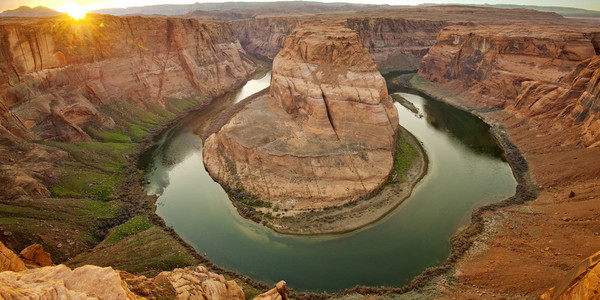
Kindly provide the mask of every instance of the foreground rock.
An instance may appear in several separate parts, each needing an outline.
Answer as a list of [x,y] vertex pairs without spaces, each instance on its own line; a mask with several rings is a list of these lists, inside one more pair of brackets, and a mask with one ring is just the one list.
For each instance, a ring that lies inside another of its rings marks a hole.
[[24,249],[20,253],[20,258],[27,264],[32,266],[39,267],[52,266],[53,264],[51,260],[51,256],[48,252],[44,251],[43,247],[38,244],[34,244]]
[[261,294],[254,298],[254,300],[287,300],[289,299],[286,292],[286,283],[285,281],[281,281],[276,284],[275,288],[272,289],[262,294]]
[[[51,266],[50,255],[44,251],[40,245],[32,245],[22,250],[21,255],[31,269],[26,269],[25,263],[12,251],[0,243],[0,298],[5,299],[144,299],[147,297],[153,299],[245,299],[245,294],[234,280],[225,280],[224,276],[210,272],[204,266],[199,266],[194,269],[177,269],[160,273],[153,279],[134,275],[107,267],[103,268],[91,265],[86,265],[72,270],[64,265]],[[282,288],[285,292],[285,283]]]
[[220,130],[206,139],[204,147],[204,164],[213,178],[231,191],[242,191],[268,201],[274,209],[317,209],[336,206],[370,195],[381,187],[392,169],[398,126],[398,115],[387,92],[385,82],[361,44],[357,32],[344,28],[308,27],[296,30],[286,39],[286,45],[274,61],[273,66],[270,96],[263,96],[249,103]]
[[19,272],[26,269],[25,263],[13,252],[9,249],[0,241],[0,272],[9,271]]
[[593,256],[587,258],[572,270],[569,273],[566,277],[547,292],[543,294],[541,298],[544,300],[556,300],[579,299],[600,299],[600,252],[596,252]]
[[162,282],[168,282],[174,287],[176,295],[176,299],[212,299],[216,300],[221,299],[237,299],[241,300],[245,299],[244,293],[234,280],[226,281],[224,276],[207,271],[205,267],[199,266],[194,271],[187,269],[174,269],[176,270],[161,273],[155,277],[154,282],[158,284]]
[[87,299],[93,297],[101,299],[140,299],[136,295],[131,292],[121,280],[119,273],[111,268],[103,268],[95,266],[85,266],[72,270],[63,265],[32,269],[16,273],[14,272],[4,272],[0,273],[0,295],[5,299],[30,299],[35,298],[48,299]]

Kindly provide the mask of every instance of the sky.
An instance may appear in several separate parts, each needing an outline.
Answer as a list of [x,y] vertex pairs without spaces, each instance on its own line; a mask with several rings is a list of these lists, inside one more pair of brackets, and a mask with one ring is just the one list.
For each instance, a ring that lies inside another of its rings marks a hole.
[[[126,1],[120,0],[25,0],[0,0],[0,11],[8,9],[13,9],[25,5],[33,7],[41,5],[60,11],[65,12],[67,7],[74,4],[79,6],[83,6],[85,10],[91,10],[103,8],[118,8],[134,6],[141,6],[159,4],[188,4],[198,2],[228,2],[223,0],[180,0],[176,1],[160,0],[128,0]],[[572,0],[568,1],[562,0],[316,0],[322,2],[342,2],[355,3],[378,4],[405,5],[416,5],[426,3],[449,3],[472,4],[512,4],[527,5],[556,6],[573,7],[600,11],[600,0]],[[269,0],[235,0],[238,1],[251,2],[256,1],[265,2]]]

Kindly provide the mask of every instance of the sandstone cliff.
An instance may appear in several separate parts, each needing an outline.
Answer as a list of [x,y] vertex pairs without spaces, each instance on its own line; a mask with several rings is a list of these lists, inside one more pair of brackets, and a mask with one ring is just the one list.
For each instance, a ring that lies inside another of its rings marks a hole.
[[301,24],[328,24],[328,26],[342,25],[358,32],[364,46],[380,69],[417,69],[423,57],[433,45],[440,30],[447,26],[461,24],[511,24],[518,23],[555,24],[559,27],[562,17],[556,14],[523,9],[510,10],[478,7],[456,6],[444,6],[440,7],[425,7],[351,13],[347,12],[334,14],[319,13],[300,15],[289,14],[268,15],[257,13],[254,17],[230,21],[240,42],[246,51],[264,56],[273,59],[283,47],[285,37]]
[[418,69],[422,58],[423,58],[435,41],[438,33],[443,27],[447,26],[448,22],[441,20],[414,20],[397,17],[364,17],[360,18],[348,18],[346,22],[347,27],[358,32],[361,37],[363,45],[369,52],[371,56],[380,68],[389,69],[395,68],[410,69]]
[[593,254],[600,246],[597,236],[598,221],[596,208],[600,187],[597,183],[600,169],[597,163],[600,150],[597,146],[597,108],[598,25],[550,19],[546,22],[524,22],[516,24],[466,24],[448,27],[441,31],[436,42],[422,62],[419,75],[438,84],[415,78],[411,83],[442,99],[474,112],[492,126],[509,152],[521,151],[523,158],[511,159],[519,183],[515,196],[473,217],[475,224],[464,232],[480,227],[481,232],[469,240],[475,244],[456,262],[452,287],[446,282],[437,286],[449,298],[492,298],[500,293],[509,298],[517,298],[523,295],[541,295],[564,276],[584,256]]
[[[424,58],[419,71],[419,76],[438,83],[460,95],[475,107],[489,109],[503,108],[528,117],[538,117],[548,119],[560,118],[561,122],[584,123],[586,144],[590,145],[597,140],[596,106],[597,92],[596,62],[590,59],[596,55],[598,50],[598,28],[571,28],[567,26],[541,26],[531,25],[527,27],[506,25],[488,25],[486,26],[453,26],[445,28],[441,31],[434,46]],[[573,115],[569,122],[564,119],[566,115]]]
[[230,22],[235,31],[236,35],[244,49],[249,52],[261,55],[271,59],[275,58],[278,52],[284,47],[285,39],[296,27],[306,21],[304,18],[290,16],[284,17],[264,17],[258,16],[253,18],[237,20]]
[[272,75],[270,97],[265,95],[251,102],[219,131],[206,139],[204,147],[204,163],[212,177],[221,184],[234,190],[248,193],[270,201],[275,209],[280,208],[308,209],[335,206],[369,195],[378,189],[385,181],[392,168],[398,122],[397,113],[387,92],[384,80],[376,69],[356,32],[342,27],[307,27],[296,29],[286,40],[285,47],[274,60]]
[[260,16],[248,19],[235,20],[231,22],[242,45],[246,51],[264,56],[273,59],[284,46],[285,39],[295,28],[304,24],[319,24],[324,22],[332,26],[342,25],[358,32],[361,38],[363,45],[380,68],[392,68],[417,69],[422,58],[433,44],[439,30],[446,25],[446,21],[411,20],[400,17],[379,17],[371,16],[367,17],[337,16],[318,16],[280,16],[276,17]]
[[225,23],[187,19],[167,18],[116,17],[97,15],[91,15],[79,23],[66,18],[34,20],[25,19],[19,22],[3,21],[0,25],[0,109],[3,139],[15,137],[30,139],[73,141],[85,141],[90,139],[83,129],[90,125],[103,129],[114,127],[114,120],[101,112],[101,106],[116,100],[127,100],[141,107],[142,103],[154,102],[161,105],[163,97],[213,96],[223,93],[244,80],[253,71],[254,66],[234,37],[231,27]]

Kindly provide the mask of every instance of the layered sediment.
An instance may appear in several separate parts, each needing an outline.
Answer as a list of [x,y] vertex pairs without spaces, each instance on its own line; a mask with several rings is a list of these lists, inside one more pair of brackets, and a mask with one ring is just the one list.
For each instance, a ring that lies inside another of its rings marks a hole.
[[307,27],[296,29],[286,40],[286,46],[274,59],[270,95],[261,97],[251,102],[216,133],[206,139],[203,152],[205,166],[215,180],[233,191],[242,191],[266,200],[276,209],[317,209],[336,206],[370,195],[382,186],[392,169],[398,125],[397,113],[387,92],[385,83],[360,41],[357,32],[344,28]]
[[22,138],[29,140],[55,140],[73,142],[90,140],[84,129],[90,125],[103,129],[111,129],[116,122],[100,110],[102,106],[116,100],[125,100],[141,107],[140,102],[161,104],[163,97],[179,98],[197,96],[210,97],[221,94],[244,81],[254,69],[254,65],[234,37],[231,27],[225,23],[187,19],[167,18],[118,17],[91,15],[78,23],[67,18],[57,18],[30,20],[24,19],[19,22],[3,21],[0,25],[1,50],[0,55],[0,111],[2,118],[1,128],[3,139]]

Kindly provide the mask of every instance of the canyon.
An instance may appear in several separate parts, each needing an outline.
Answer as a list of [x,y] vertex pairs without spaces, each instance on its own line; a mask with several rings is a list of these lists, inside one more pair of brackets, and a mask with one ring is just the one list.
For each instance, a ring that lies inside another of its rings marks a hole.
[[[307,113],[315,102],[296,103],[287,94],[292,86],[318,85],[312,74],[292,70],[293,66],[312,67],[298,59],[307,52],[292,45],[303,40],[308,44],[326,37],[297,28],[309,26],[335,25],[341,35],[361,42],[363,47],[349,54],[351,72],[365,72],[374,88],[388,121],[394,118],[385,107],[387,92],[367,52],[378,68],[418,72],[416,76],[402,82],[473,113],[489,123],[506,148],[516,150],[508,154],[520,184],[514,199],[476,210],[476,222],[451,239],[455,249],[442,276],[427,282],[437,297],[455,298],[537,297],[561,281],[568,271],[600,248],[597,201],[600,194],[598,158],[600,121],[598,117],[600,46],[600,29],[595,23],[580,23],[554,14],[519,9],[511,10],[451,6],[354,13],[290,16],[260,16],[223,22],[181,18],[90,15],[85,22],[75,23],[67,18],[0,19],[0,143],[2,210],[8,222],[2,222],[0,240],[13,249],[22,249],[34,242],[42,244],[58,261],[112,265],[134,272],[133,267],[107,261],[103,253],[118,253],[118,247],[144,235],[157,234],[189,259],[182,265],[194,265],[204,261],[154,217],[142,231],[82,254],[98,243],[88,241],[101,219],[110,229],[152,207],[151,201],[135,194],[141,191],[119,194],[107,175],[111,172],[133,179],[130,184],[136,185],[135,171],[123,174],[127,160],[135,156],[135,147],[144,143],[144,137],[181,113],[241,84],[258,68],[251,54],[275,59],[271,94],[249,103],[221,131],[234,130],[241,118],[253,119],[261,108],[287,122],[291,127],[268,127],[263,138],[244,141],[254,145],[276,141],[269,133],[285,131],[299,124],[311,134],[328,136],[319,142],[327,144],[331,138],[354,139],[352,123],[338,123],[351,129],[337,131],[335,111],[328,119],[322,108],[317,118]],[[119,163],[113,166],[100,165],[99,177],[80,183],[83,191],[111,185],[110,190],[83,196],[57,189],[70,173],[80,177],[103,161],[90,150],[73,147],[94,147],[99,142],[133,145],[123,151],[101,153]],[[221,133],[208,138],[206,152],[228,145],[237,153],[254,158],[264,155],[261,163],[278,163],[264,148],[252,156],[240,141],[247,133],[238,127],[238,141]],[[384,136],[371,141],[389,160],[395,130],[389,129]],[[74,211],[92,212],[89,217],[79,217],[69,229],[57,232]],[[338,205],[365,191],[349,191],[328,203]],[[339,75],[339,63],[329,62],[322,74]],[[327,86],[321,95],[306,95],[306,99],[322,99],[320,109],[329,98]],[[244,186],[244,190],[264,192],[267,185]],[[311,207],[308,201],[297,201],[299,207],[322,208],[324,203]],[[381,176],[369,183],[373,187],[381,186]],[[290,50],[281,52],[290,33]],[[524,160],[511,159],[510,154],[517,151]],[[387,176],[389,163],[385,167],[377,174]],[[282,107],[277,111],[273,101],[277,98]],[[98,205],[111,214],[94,210]],[[344,93],[332,88],[333,96]],[[314,128],[329,128],[325,134]],[[124,220],[112,223],[118,214]],[[364,294],[377,293],[365,287]],[[355,161],[362,159],[357,151]]]

